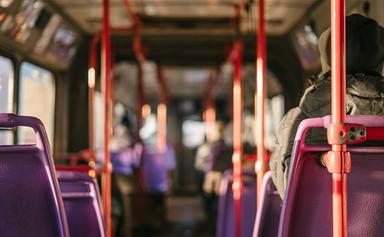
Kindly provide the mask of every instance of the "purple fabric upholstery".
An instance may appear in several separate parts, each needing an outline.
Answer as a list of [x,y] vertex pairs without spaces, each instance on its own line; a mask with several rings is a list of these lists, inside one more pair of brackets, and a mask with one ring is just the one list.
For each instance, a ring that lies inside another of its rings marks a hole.
[[111,152],[111,160],[113,167],[113,171],[114,173],[118,173],[126,175],[130,175],[133,173],[134,169],[139,167],[140,159],[140,154],[138,154],[134,148],[129,147],[123,150],[116,152]]
[[146,191],[151,192],[159,193],[167,192],[169,187],[168,188],[167,172],[175,168],[175,157],[174,152],[172,147],[168,144],[167,150],[162,152],[163,151],[158,151],[156,147],[145,147],[143,151],[142,164],[144,183]]
[[71,237],[105,237],[105,232],[100,195],[98,190],[97,181],[88,175],[76,172],[58,172],[58,177],[64,203],[67,216],[69,229]]
[[262,185],[261,190],[262,190],[260,203],[261,209],[257,212],[256,217],[254,230],[253,237],[277,237],[278,231],[279,221],[281,212],[282,202],[280,195],[279,195],[275,186],[272,181],[270,170],[264,176]]
[[[233,237],[235,229],[234,212],[234,204],[232,188],[232,170],[227,170],[229,171],[224,172],[222,181],[221,186],[218,211],[217,230],[216,237]],[[250,171],[244,171],[243,174],[244,178],[243,179],[242,206],[242,237],[248,237],[252,236],[253,229],[256,213],[256,183],[255,176],[254,172]]]
[[[284,201],[279,230],[279,236],[301,237],[302,236],[321,237],[332,236],[332,206],[331,175],[319,162],[321,155],[331,148],[328,146],[320,146],[316,147],[304,144],[305,134],[311,128],[327,127],[329,123],[329,116],[325,117],[305,120],[300,124],[296,138],[291,162],[289,179],[286,193],[286,197]],[[348,228],[349,236],[354,237],[373,237],[384,236],[384,156],[384,147],[377,147],[349,146],[348,148],[351,153],[352,165],[352,170],[348,177]],[[363,124],[368,127],[372,126],[376,126],[384,127],[384,116],[351,116],[347,118],[347,122]]]
[[0,146],[0,188],[1,192],[0,199],[0,236],[5,237],[19,237],[23,236],[34,237],[69,237],[68,229],[63,205],[54,167],[50,148],[45,130],[40,120],[30,117],[18,116],[11,114],[0,114],[0,127],[5,128],[11,128],[20,126],[24,126],[33,128],[36,134],[37,139],[37,144],[27,145],[16,145]]

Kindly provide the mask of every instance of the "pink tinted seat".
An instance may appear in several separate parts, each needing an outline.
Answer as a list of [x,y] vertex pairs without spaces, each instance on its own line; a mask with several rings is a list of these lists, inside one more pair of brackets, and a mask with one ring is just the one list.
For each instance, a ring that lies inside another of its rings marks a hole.
[[264,176],[262,185],[261,190],[262,190],[259,210],[256,215],[255,225],[254,230],[253,237],[277,237],[282,204],[281,198],[272,180],[271,176],[271,172],[269,171]]
[[[216,237],[233,237],[235,233],[234,208],[234,203],[232,187],[232,170],[228,170],[224,172],[221,184],[220,191],[219,204],[218,211],[217,230]],[[252,171],[243,171],[243,181],[242,204],[242,237],[248,237],[252,236],[253,227],[256,214],[256,184],[255,173]]]
[[83,173],[75,172],[62,171],[58,173],[58,178],[64,204],[68,221],[68,224],[71,237],[105,237],[105,231],[101,200],[96,180],[88,175]]
[[[296,137],[291,162],[289,179],[280,222],[279,237],[332,237],[332,192],[331,175],[319,162],[323,153],[329,150],[330,146],[312,146],[304,144],[306,133],[312,128],[326,128],[330,121],[330,117],[306,119],[300,125]],[[368,143],[357,146],[349,146],[348,148],[351,153],[352,169],[348,177],[348,231],[350,237],[375,237],[384,236],[384,148],[381,141],[380,147],[368,146]],[[346,119],[350,123],[362,124],[368,127],[384,127],[384,116],[351,116]]]
[[25,145],[14,145],[0,146],[0,236],[5,237],[17,237],[21,236],[36,237],[69,237],[66,219],[65,212],[55,172],[50,148],[44,127],[40,120],[30,117],[18,116],[11,114],[0,114],[0,128],[14,128],[20,126],[30,127],[35,130],[37,143]]

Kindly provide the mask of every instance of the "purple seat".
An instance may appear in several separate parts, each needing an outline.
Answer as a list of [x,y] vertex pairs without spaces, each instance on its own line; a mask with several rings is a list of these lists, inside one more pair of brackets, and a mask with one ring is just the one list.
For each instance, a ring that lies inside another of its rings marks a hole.
[[[332,192],[331,175],[319,162],[321,155],[329,150],[330,146],[312,146],[304,143],[306,134],[310,128],[326,128],[330,121],[330,116],[304,120],[300,125],[297,133],[292,157],[288,184],[282,212],[279,230],[279,236],[302,237],[300,236],[323,237],[332,236]],[[361,144],[357,146],[349,146],[348,148],[351,153],[352,169],[348,177],[348,231],[350,237],[373,237],[384,236],[384,156],[384,148]],[[346,119],[351,123],[358,123],[370,127],[384,127],[384,116],[351,116]]]
[[69,235],[64,208],[54,168],[52,156],[46,133],[43,125],[39,119],[30,117],[18,116],[11,114],[0,114],[0,127],[5,128],[12,128],[21,126],[29,127],[35,130],[37,144],[0,146],[0,188],[1,192],[0,199],[0,236],[5,237],[27,236],[32,237],[69,237]]
[[261,205],[256,215],[255,225],[254,230],[253,237],[277,237],[282,204],[281,198],[275,186],[272,181],[271,173],[270,171],[265,174],[261,189],[262,190],[260,204]]
[[159,193],[163,193],[168,191],[168,187],[167,172],[175,168],[175,157],[174,152],[172,147],[168,143],[167,151],[160,151],[155,147],[150,147],[148,146],[144,148],[143,152],[141,165],[142,165],[144,184],[146,191],[150,192]]
[[117,152],[111,152],[111,160],[113,167],[113,172],[116,173],[127,175],[129,175],[133,174],[134,170],[134,169],[139,167],[140,159],[140,154],[138,154],[134,148],[130,147]]
[[105,237],[105,229],[100,195],[96,180],[88,175],[83,173],[63,171],[58,173],[58,178],[67,217],[69,230],[71,237]]
[[[232,186],[232,170],[228,170],[224,172],[222,182],[221,182],[218,212],[217,229],[216,237],[233,237],[235,233],[234,208],[234,204]],[[243,171],[243,181],[242,204],[242,237],[248,237],[252,236],[253,229],[256,213],[256,181],[254,172],[250,171]]]

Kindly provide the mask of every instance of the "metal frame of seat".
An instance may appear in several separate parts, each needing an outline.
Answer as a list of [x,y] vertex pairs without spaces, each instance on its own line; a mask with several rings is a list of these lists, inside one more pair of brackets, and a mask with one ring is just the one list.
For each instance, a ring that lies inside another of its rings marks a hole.
[[[330,150],[330,146],[315,146],[305,144],[305,137],[308,131],[313,128],[326,128],[330,122],[330,115],[322,118],[313,118],[304,120],[300,125],[297,132],[291,162],[287,188],[283,206],[279,228],[279,237],[298,236],[332,236],[332,205],[331,176],[328,172],[325,167],[321,167],[319,160],[324,153]],[[377,163],[384,154],[384,147],[349,146],[348,150],[351,154],[353,166],[351,173],[349,175],[348,193],[349,219],[349,231],[352,236],[378,236],[374,233],[379,233],[384,234],[380,227],[384,218],[381,214],[369,213],[363,212],[368,216],[374,214],[374,219],[379,220],[379,223],[362,224],[360,219],[361,211],[369,207],[370,203],[373,206],[384,200],[384,189],[381,193],[373,192],[373,200],[369,195],[374,189],[378,189],[383,185],[377,185],[372,189],[368,188],[370,181],[376,182],[380,179],[384,179],[384,164]],[[346,122],[351,123],[361,124],[367,127],[384,127],[384,116],[348,116]],[[376,169],[373,176],[371,175],[362,177],[362,175],[372,168]],[[374,162],[374,166],[370,165],[365,167],[368,162]],[[373,157],[370,158],[366,157],[368,154]],[[367,188],[367,190],[362,190],[362,187]],[[302,168],[305,164],[307,169]],[[364,180],[366,178],[371,180]]]
[[[5,202],[4,206],[0,210],[0,226],[0,235],[5,237],[22,236],[34,236],[38,237],[54,235],[60,237],[69,237],[67,222],[63,203],[55,171],[51,150],[43,124],[39,119],[33,117],[19,116],[12,114],[0,114],[0,127],[6,129],[13,129],[20,126],[32,128],[36,136],[36,144],[10,145],[4,145],[0,146],[0,185],[3,189],[0,197],[0,201]],[[40,207],[44,209],[37,210],[39,216],[53,222],[46,224],[45,220],[39,218],[33,215],[33,211]],[[29,192],[29,194],[23,193],[23,188],[25,192]]]
[[[253,237],[277,237],[282,204],[281,198],[274,184],[273,183],[271,175],[271,171],[268,171],[264,176],[262,185],[261,189],[260,200],[260,205],[256,215]],[[276,208],[276,204],[279,206]]]
[[[234,204],[232,186],[232,170],[228,170],[224,172],[220,187],[219,208],[218,212],[217,227],[217,232],[216,237],[230,237],[234,236],[235,232],[235,226],[234,222],[227,219],[231,217],[233,221],[234,219]],[[242,175],[250,176],[254,177],[254,180],[243,180],[242,211],[243,220],[242,225],[242,236],[251,236],[253,229],[254,219],[256,215],[256,182],[255,173],[252,171],[244,170]],[[250,193],[254,195],[247,199],[251,200],[252,204],[246,203],[244,194],[247,188],[251,188]],[[245,209],[249,210],[254,208],[255,211],[250,216],[248,212],[244,211]],[[246,231],[244,227],[248,223],[252,223],[248,225],[251,227]],[[228,233],[227,228],[232,228],[234,233]],[[228,205],[232,206],[231,210],[228,210]],[[232,202],[232,204],[228,204],[228,202]]]
[[[58,178],[65,207],[68,221],[68,225],[71,237],[77,237],[75,236],[83,237],[87,236],[92,237],[105,237],[105,229],[104,216],[101,202],[100,193],[98,189],[97,181],[95,179],[84,173],[67,171],[60,171],[58,174]],[[79,213],[88,214],[87,220],[81,219],[74,215],[78,215]]]

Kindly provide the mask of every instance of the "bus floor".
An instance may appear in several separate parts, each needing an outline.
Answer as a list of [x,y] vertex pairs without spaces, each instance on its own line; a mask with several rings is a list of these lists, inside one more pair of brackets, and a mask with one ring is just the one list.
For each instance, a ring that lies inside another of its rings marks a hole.
[[197,196],[168,196],[166,199],[166,223],[157,225],[151,225],[139,231],[135,231],[134,237],[204,237],[210,237],[209,230],[209,226],[207,225],[202,203],[200,196],[196,195]]

